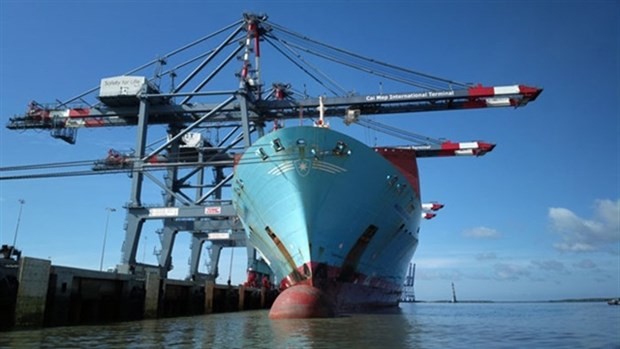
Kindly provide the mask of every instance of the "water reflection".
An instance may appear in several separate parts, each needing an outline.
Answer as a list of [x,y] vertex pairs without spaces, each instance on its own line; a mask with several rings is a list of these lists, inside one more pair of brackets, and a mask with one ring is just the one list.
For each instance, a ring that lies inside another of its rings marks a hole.
[[397,312],[386,314],[358,314],[328,319],[269,320],[267,311],[250,311],[239,313],[215,314],[203,316],[169,319],[150,320],[122,323],[100,326],[84,326],[49,328],[38,330],[4,332],[0,337],[0,348],[23,348],[28,347],[51,348],[158,348],[180,347],[187,348],[346,348],[352,347],[367,348],[404,348],[416,345],[416,320]]
[[148,320],[97,326],[83,326],[48,328],[37,330],[0,332],[0,348],[228,348],[266,348],[270,349],[291,348],[412,348],[481,347],[503,348],[526,347],[564,348],[587,347],[618,347],[617,329],[620,324],[620,311],[605,304],[402,304],[402,311],[380,314],[357,314],[329,319],[268,320],[268,312],[263,310],[169,319]]
[[329,319],[310,319],[276,320],[270,322],[270,326],[276,347],[289,348],[400,348],[421,347],[416,339],[416,333],[419,329],[415,319],[404,315],[399,310],[388,313],[357,314]]

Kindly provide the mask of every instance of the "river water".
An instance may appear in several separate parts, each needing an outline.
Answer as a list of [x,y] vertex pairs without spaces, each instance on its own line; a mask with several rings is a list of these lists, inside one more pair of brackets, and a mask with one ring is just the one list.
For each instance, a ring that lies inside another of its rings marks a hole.
[[396,311],[380,314],[355,314],[329,319],[269,320],[265,310],[119,323],[106,325],[46,328],[35,330],[0,332],[0,348],[293,348],[522,348],[620,348],[620,306],[611,306],[601,303],[405,303]]

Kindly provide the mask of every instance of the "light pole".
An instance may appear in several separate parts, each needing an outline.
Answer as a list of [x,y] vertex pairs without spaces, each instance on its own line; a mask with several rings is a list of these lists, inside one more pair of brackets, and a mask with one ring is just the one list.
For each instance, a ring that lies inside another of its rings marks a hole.
[[17,222],[15,231],[14,236],[13,243],[11,247],[11,252],[9,256],[9,259],[15,249],[15,247],[17,239],[19,227],[21,219],[22,211],[24,203],[25,205],[25,200],[21,199],[18,200],[18,201],[20,205]]
[[145,260],[146,251],[147,247],[147,238],[148,238],[145,234],[144,239],[143,256],[142,262],[145,263],[146,263]]
[[110,215],[111,213],[116,211],[116,209],[114,208],[106,208],[107,213],[105,226],[104,233],[103,243],[101,255],[100,266],[100,271],[102,271],[104,256],[106,243],[107,237],[108,226]]

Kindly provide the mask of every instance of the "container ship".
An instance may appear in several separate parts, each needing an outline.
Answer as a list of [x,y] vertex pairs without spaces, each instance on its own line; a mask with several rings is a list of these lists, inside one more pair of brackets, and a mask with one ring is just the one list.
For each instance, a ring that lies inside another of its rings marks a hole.
[[351,137],[326,127],[298,126],[278,129],[261,137],[245,151],[235,166],[233,186],[233,204],[248,236],[248,240],[263,256],[280,282],[281,293],[271,309],[270,317],[320,317],[380,307],[396,306],[400,298],[406,272],[418,244],[419,225],[423,212],[420,199],[418,171],[414,152],[393,148],[372,148]]

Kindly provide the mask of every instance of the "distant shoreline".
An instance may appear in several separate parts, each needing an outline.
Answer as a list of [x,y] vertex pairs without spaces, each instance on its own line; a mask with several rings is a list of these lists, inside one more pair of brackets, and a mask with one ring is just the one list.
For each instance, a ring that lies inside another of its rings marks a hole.
[[[503,301],[481,300],[460,300],[456,303],[586,303],[607,302],[612,299],[617,299],[617,297],[610,297],[608,298],[594,298],[572,299],[550,300],[541,300],[519,301]],[[433,301],[417,300],[413,302],[400,302],[403,303],[453,303],[449,300],[439,300]]]

